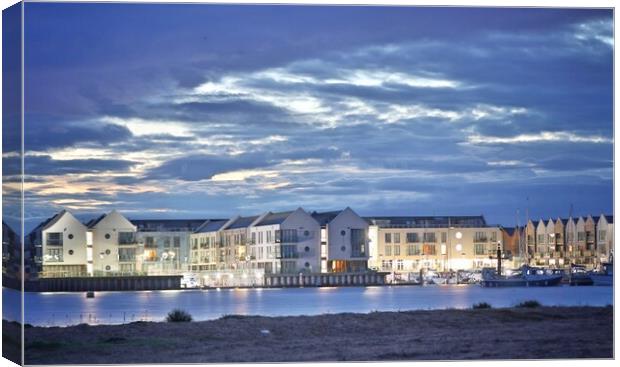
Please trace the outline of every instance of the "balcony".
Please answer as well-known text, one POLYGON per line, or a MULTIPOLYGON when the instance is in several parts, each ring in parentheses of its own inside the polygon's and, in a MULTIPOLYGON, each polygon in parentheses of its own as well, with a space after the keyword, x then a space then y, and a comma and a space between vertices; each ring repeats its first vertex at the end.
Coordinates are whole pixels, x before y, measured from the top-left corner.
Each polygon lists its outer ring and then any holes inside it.
POLYGON ((60 239, 47 239, 46 244, 46 246, 63 246, 63 242, 62 238, 60 239))

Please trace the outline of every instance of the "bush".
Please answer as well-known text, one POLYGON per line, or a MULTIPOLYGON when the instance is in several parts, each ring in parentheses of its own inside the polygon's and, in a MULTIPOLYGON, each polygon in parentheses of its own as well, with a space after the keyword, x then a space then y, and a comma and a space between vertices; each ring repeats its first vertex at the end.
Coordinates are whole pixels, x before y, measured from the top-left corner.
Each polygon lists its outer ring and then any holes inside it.
POLYGON ((480 302, 472 305, 472 309, 489 309, 493 307, 488 303, 486 302, 480 302))
POLYGON ((168 313, 166 320, 168 322, 191 322, 192 320, 192 316, 188 313, 180 309, 175 309, 168 313))
POLYGON ((516 305, 517 308, 535 308, 543 306, 537 301, 535 300, 526 300, 528 301, 524 301, 516 305))

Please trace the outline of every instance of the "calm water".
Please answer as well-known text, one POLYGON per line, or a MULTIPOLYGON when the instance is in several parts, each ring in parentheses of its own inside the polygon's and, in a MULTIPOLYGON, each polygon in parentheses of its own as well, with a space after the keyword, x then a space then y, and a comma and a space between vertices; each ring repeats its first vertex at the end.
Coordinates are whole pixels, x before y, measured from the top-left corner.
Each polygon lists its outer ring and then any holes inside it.
MULTIPOLYGON (((447 285, 443 286, 424 286, 313 288, 269 289, 247 289, 121 292, 97 292, 94 299, 85 299, 85 293, 25 293, 25 323, 47 326, 57 326, 81 323, 120 323, 140 320, 161 321, 172 308, 181 308, 192 314, 195 320, 213 319, 228 314, 279 316, 284 315, 311 315, 325 313, 387 311, 425 309, 470 308, 473 303, 484 301, 495 307, 508 307, 524 300, 534 299, 545 305, 580 305, 603 306, 613 303, 613 287, 573 287, 565 286, 542 288, 485 288, 475 285, 456 286, 447 285)), ((18 292, 3 287, 3 302, 6 306, 19 297, 18 292)), ((9 314, 5 308, 5 318, 18 319, 19 313, 9 314)))

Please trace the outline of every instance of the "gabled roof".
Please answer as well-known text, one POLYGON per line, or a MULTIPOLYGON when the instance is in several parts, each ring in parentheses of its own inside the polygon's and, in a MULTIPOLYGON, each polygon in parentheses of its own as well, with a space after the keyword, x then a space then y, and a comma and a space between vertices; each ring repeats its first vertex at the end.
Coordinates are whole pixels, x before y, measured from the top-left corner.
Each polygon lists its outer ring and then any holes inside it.
POLYGON ((506 235, 512 236, 514 235, 516 228, 514 227, 502 227, 500 228, 508 234, 506 235))
POLYGON ((201 233, 214 232, 219 230, 229 221, 227 220, 221 220, 217 219, 219 220, 208 220, 206 221, 196 229, 194 233, 201 233))
POLYGON ((605 218, 608 223, 613 224, 613 215, 604 215, 605 218))
POLYGON ((330 222, 343 211, 341 210, 336 210, 338 211, 323 212, 319 213, 315 211, 311 213, 311 215, 319 224, 319 225, 323 226, 329 223, 330 222))
POLYGON ((284 212, 280 212, 274 213, 270 212, 261 220, 257 223, 256 222, 256 226, 271 225, 280 224, 286 220, 294 211, 288 211, 284 212))
POLYGON ((129 221, 137 227, 138 231, 153 232, 187 231, 192 232, 205 223, 206 219, 131 219, 129 221))
POLYGON ((45 230, 49 228, 59 221, 67 212, 66 210, 62 210, 54 216, 50 218, 45 222, 44 223, 41 229, 41 231, 45 230))
POLYGON ((240 217, 235 220, 235 221, 225 228, 226 230, 231 229, 243 228, 248 227, 260 216, 251 216, 249 217, 240 217))

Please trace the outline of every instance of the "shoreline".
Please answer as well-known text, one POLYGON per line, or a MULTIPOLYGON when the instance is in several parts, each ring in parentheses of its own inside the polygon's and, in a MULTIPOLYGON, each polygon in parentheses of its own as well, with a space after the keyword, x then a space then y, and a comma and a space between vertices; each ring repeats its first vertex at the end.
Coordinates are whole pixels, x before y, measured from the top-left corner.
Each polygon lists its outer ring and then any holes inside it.
MULTIPOLYGON (((26 364, 102 363, 178 363, 330 361, 516 359, 579 358, 613 358, 613 307, 539 307, 535 308, 459 309, 326 314, 315 316, 286 316, 274 317, 229 315, 214 320, 183 323, 141 322, 119 325, 82 325, 63 327, 25 327, 26 364)), ((18 324, 3 321, 5 330, 17 328, 18 324)))

